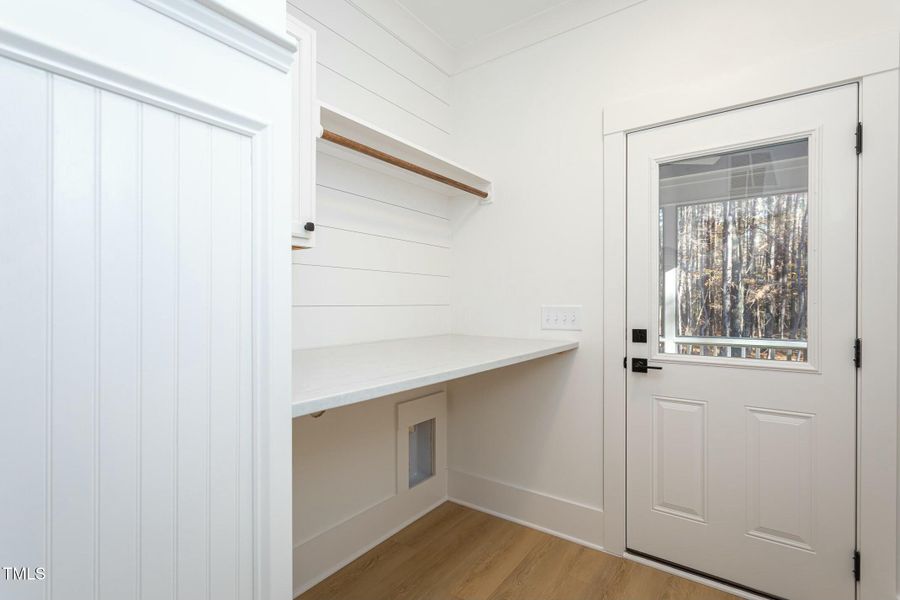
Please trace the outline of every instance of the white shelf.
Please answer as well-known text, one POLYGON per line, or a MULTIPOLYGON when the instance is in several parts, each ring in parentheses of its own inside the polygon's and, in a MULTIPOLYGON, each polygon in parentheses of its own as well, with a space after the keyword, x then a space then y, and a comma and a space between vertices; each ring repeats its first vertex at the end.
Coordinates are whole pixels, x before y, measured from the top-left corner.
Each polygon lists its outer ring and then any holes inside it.
MULTIPOLYGON (((325 104, 320 104, 320 124, 322 129, 328 130, 435 172, 488 193, 488 197, 483 202, 493 201, 493 185, 491 181, 469 169, 353 116, 325 104)), ((428 188, 448 196, 465 196, 465 193, 455 188, 433 181, 329 142, 319 138, 316 150, 374 169, 428 188)))
POLYGON ((297 417, 454 379, 575 349, 579 346, 577 341, 519 339, 453 335, 444 335, 293 351, 293 386, 292 415, 297 417))

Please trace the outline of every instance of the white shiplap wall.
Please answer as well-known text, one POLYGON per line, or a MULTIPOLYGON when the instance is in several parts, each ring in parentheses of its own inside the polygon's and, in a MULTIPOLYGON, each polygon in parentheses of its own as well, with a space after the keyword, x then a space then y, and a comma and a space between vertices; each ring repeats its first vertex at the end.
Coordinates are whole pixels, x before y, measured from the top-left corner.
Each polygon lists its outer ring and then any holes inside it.
POLYGON ((447 333, 450 325, 449 293, 450 235, 448 199, 431 191, 320 152, 318 159, 317 199, 318 203, 317 248, 294 252, 293 293, 294 348, 304 348, 447 333))
MULTIPOLYGON (((450 333, 450 199, 428 188, 341 158, 339 153, 319 152, 317 160, 317 197, 316 248, 293 252, 293 346, 303 348, 450 333)), ((414 493, 396 494, 396 403, 416 396, 419 391, 328 412, 324 417, 294 419, 294 586, 297 594, 433 504, 446 494, 443 473, 437 494, 423 488, 414 493)), ((340 0, 289 0, 289 14, 317 30, 318 86, 321 101, 437 152, 446 151, 449 139, 449 77, 423 54, 409 46, 377 19, 387 17, 393 3, 367 4, 340 0)))
MULTIPOLYGON (((317 181, 317 248, 294 252, 293 347, 303 348, 445 333, 449 332, 450 207, 446 197, 425 188, 319 151, 317 181)), ((445 149, 449 141, 449 77, 432 61, 408 45, 369 12, 346 0, 289 0, 288 14, 317 30, 318 92, 321 101, 431 149, 445 149)))
POLYGON ((252 596, 252 476, 249 308, 250 140, 245 137, 6 59, 0 59, 0 87, 16 92, 0 95, 0 275, 0 389, 4 390, 0 436, 4 449, 0 479, 0 499, 8 518, 0 540, 0 565, 47 568, 48 579, 41 584, 19 584, 16 598, 248 598, 252 596))
MULTIPOLYGON (((440 154, 445 154, 450 147, 450 77, 433 59, 407 43, 374 14, 347 0, 288 0, 288 14, 304 22, 317 32, 317 86, 319 100, 383 128, 440 154)), ((393 10, 402 12, 401 7, 394 5, 393 10)))

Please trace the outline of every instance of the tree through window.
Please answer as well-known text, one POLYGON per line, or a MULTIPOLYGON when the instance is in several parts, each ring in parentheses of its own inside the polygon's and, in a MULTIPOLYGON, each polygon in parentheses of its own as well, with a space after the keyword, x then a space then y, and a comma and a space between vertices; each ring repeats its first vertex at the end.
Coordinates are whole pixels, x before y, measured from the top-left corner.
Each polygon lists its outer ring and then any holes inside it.
POLYGON ((659 352, 711 356, 807 362, 809 201, 808 194, 808 140, 802 140, 753 149, 677 161, 660 166, 660 287, 659 352))

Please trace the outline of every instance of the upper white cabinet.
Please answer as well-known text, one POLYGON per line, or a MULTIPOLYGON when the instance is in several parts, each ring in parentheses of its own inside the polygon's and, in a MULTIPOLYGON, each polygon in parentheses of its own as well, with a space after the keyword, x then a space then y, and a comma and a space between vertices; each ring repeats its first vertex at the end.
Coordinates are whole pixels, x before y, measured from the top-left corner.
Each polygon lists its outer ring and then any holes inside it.
POLYGON ((316 99, 315 77, 316 69, 316 54, 315 31, 288 12, 287 20, 288 32, 297 41, 298 53, 292 68, 292 88, 291 101, 292 123, 292 149, 291 156, 293 216, 292 221, 292 245, 293 249, 313 247, 315 241, 316 175, 316 140, 320 131, 318 105, 316 99))

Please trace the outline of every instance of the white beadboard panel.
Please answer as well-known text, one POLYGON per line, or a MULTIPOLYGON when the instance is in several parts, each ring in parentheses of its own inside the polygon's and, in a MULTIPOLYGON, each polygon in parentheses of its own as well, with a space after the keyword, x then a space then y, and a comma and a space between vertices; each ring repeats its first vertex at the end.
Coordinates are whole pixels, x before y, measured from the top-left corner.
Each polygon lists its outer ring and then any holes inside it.
POLYGON ((179 220, 178 243, 179 253, 178 292, 178 418, 177 507, 178 597, 205 598, 209 596, 210 544, 210 466, 211 366, 211 287, 212 283, 211 212, 211 127, 188 119, 179 118, 179 220))
POLYGON ((97 389, 100 366, 98 361, 99 283, 98 189, 97 175, 99 90, 54 75, 53 81, 52 136, 52 200, 51 351, 51 439, 50 557, 47 565, 52 593, 79 600, 97 595, 98 557, 98 420, 97 389))
POLYGON ((445 131, 449 131, 451 122, 450 107, 448 103, 387 66, 355 44, 339 36, 327 27, 318 27, 317 32, 317 52, 320 64, 354 82, 359 86, 384 99, 409 111, 420 115, 422 119, 445 131))
POLYGON ((451 90, 450 77, 440 68, 413 49, 396 35, 371 18, 369 14, 346 0, 289 0, 289 11, 315 28, 319 37, 323 35, 322 31, 327 29, 346 43, 356 47, 381 63, 384 67, 407 79, 446 104, 450 104, 451 90))
MULTIPOLYGON (((48 170, 49 82, 48 75, 7 60, 0 60, 0 80, 5 88, 16 92, 0 95, 0 153, 4 158, 0 165, 0 255, 0 307, 0 328, 6 341, 0 344, 0 389, 4 390, 0 423, 0 482, 0 503, 8 517, 0 544, 0 565, 46 565, 48 447, 47 443, 48 395, 48 259, 47 252, 49 240, 48 170)), ((32 600, 45 597, 45 583, 18 586, 17 598, 32 600)))
POLYGON ((151 574, 140 579, 141 598, 170 598, 175 596, 176 550, 176 468, 177 312, 178 228, 177 183, 177 117, 170 112, 142 105, 141 250, 140 286, 141 300, 140 444, 141 536, 140 573, 151 574))
POLYGON ((251 342, 287 350, 289 305, 271 310, 250 303, 252 292, 286 298, 287 270, 264 281, 251 277, 251 260, 277 243, 278 228, 266 223, 249 232, 257 211, 279 221, 290 216, 284 192, 289 175, 283 152, 288 108, 276 99, 286 82, 270 68, 138 4, 88 0, 81 12, 103 14, 111 39, 89 32, 62 40, 86 21, 68 9, 48 20, 33 3, 5 3, 0 80, 0 262, 0 504, 5 521, 0 531, 0 567, 46 568, 44 582, 0 581, 0 598, 56 600, 215 598, 248 600, 288 592, 288 530, 278 530, 276 521, 289 522, 287 486, 270 482, 260 467, 287 468, 288 425, 278 428, 265 392, 254 405, 254 384, 283 395, 288 378, 264 355, 255 363, 263 375, 252 374, 251 342), (123 30, 141 38, 135 46, 113 38, 123 30), (259 445, 259 427, 272 433, 259 445))
POLYGON ((211 386, 209 455, 210 459, 210 489, 216 500, 210 502, 210 597, 223 600, 235 600, 237 596, 239 533, 239 440, 241 399, 242 325, 242 272, 240 268, 243 254, 250 251, 241 212, 242 177, 241 162, 242 154, 241 135, 214 129, 211 133, 212 139, 211 172, 217 174, 212 179, 212 195, 217 209, 212 211, 211 238, 212 255, 210 357, 211 386))
POLYGON ((317 213, 320 226, 351 231, 445 248, 450 246, 451 233, 449 223, 446 219, 409 210, 405 208, 374 202, 367 198, 324 187, 317 186, 318 198, 317 213))
POLYGON ((15 524, 4 531, 0 554, 3 565, 48 569, 46 582, 21 586, 19 598, 198 598, 249 599, 253 591, 253 452, 250 335, 251 148, 249 138, 1 58, 0 86, 17 92, 1 96, 0 149, 3 153, 0 250, 16 259, 0 262, 0 282, 16 286, 0 295, 4 342, 0 350, 0 384, 15 395, 0 424, 3 480, 14 483, 1 490, 4 509, 14 511, 15 524))
POLYGON ((444 195, 375 170, 320 152, 317 161, 317 185, 350 193, 382 203, 400 206, 411 210, 449 219, 451 215, 451 199, 444 195))
POLYGON ((450 281, 448 277, 363 270, 299 265, 293 265, 293 306, 334 306, 379 305, 401 306, 408 305, 450 305, 450 281))
POLYGON ((253 520, 254 510, 253 500, 255 483, 253 441, 255 410, 253 395, 251 340, 253 332, 250 317, 252 290, 250 283, 252 251, 246 250, 251 247, 252 189, 252 144, 250 138, 242 138, 241 143, 241 228, 243 251, 240 264, 241 280, 241 322, 240 337, 244 342, 241 349, 240 398, 238 441, 239 454, 238 469, 238 505, 237 526, 239 547, 238 556, 237 582, 238 598, 249 600, 253 598, 254 550, 253 546, 254 524, 253 520))
POLYGON ((139 105, 135 101, 103 91, 100 95, 99 182, 99 324, 97 420, 98 426, 98 569, 102 575, 97 582, 99 596, 125 599, 137 597, 139 531, 138 527, 139 429, 139 348, 140 340, 139 295, 140 259, 139 254, 140 228, 139 105))
POLYGON ((412 337, 446 334, 450 333, 450 306, 375 306, 366 307, 294 307, 292 311, 293 325, 293 348, 300 349, 412 337))

